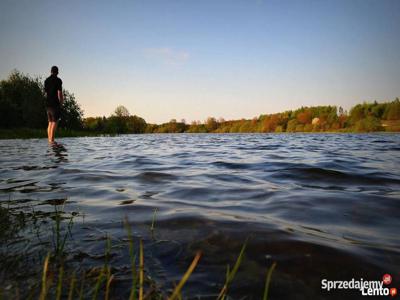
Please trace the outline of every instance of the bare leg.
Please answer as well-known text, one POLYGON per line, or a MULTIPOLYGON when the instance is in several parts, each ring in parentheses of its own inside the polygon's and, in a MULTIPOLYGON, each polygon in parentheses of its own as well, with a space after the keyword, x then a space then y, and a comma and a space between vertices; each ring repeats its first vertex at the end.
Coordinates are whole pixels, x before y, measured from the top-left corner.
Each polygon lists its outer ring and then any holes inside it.
POLYGON ((48 141, 51 142, 51 122, 48 123, 47 133, 48 137, 48 141))
POLYGON ((53 137, 52 141, 54 142, 54 139, 56 135, 57 126, 57 122, 53 122, 53 126, 52 139, 53 137))
POLYGON ((51 122, 51 142, 54 142, 55 138, 55 132, 57 128, 57 122, 51 122))

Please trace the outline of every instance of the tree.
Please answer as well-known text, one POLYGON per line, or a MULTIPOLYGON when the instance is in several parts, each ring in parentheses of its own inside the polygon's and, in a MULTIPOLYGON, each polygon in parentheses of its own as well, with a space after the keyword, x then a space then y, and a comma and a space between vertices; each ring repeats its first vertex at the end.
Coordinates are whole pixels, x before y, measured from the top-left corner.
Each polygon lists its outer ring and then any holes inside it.
POLYGON ((356 122, 355 127, 356 131, 361 132, 366 132, 377 131, 382 129, 381 124, 379 119, 373 116, 368 116, 367 118, 360 120, 356 122))
POLYGON ((124 106, 123 105, 119 105, 119 107, 118 105, 114 112, 114 115, 119 118, 126 118, 130 116, 128 109, 124 106))
POLYGON ((287 130, 285 131, 290 132, 294 132, 296 131, 297 121, 296 119, 292 119, 288 122, 287 126, 287 130))
POLYGON ((127 128, 129 133, 144 133, 146 130, 147 125, 144 119, 135 115, 133 116, 129 116, 127 122, 127 128))
POLYGON ((58 126, 62 127, 75 130, 79 130, 83 129, 83 112, 82 110, 76 101, 74 94, 71 93, 65 90, 64 93, 64 102, 61 108, 61 119, 58 126))
POLYGON ((386 108, 384 114, 384 119, 389 120, 400 120, 400 102, 399 98, 396 98, 393 102, 389 103, 386 108))
POLYGON ((312 119, 311 116, 311 112, 308 110, 306 110, 297 114, 297 121, 302 124, 310 124, 312 119))
MULTIPOLYGON (((40 77, 31 77, 16 70, 11 73, 7 79, 0 82, 0 127, 5 128, 17 128, 21 127, 38 128, 45 128, 47 124, 47 118, 45 108, 45 100, 43 84, 40 77)), ((61 110, 61 117, 60 126, 75 129, 81 129, 83 126, 83 113, 79 105, 76 101, 74 95, 66 90, 64 90, 64 104, 61 110)))
POLYGON ((218 123, 214 117, 208 117, 206 121, 205 128, 206 126, 207 132, 211 132, 217 129, 218 127, 218 123))
POLYGON ((29 127, 34 128, 42 128, 46 126, 47 120, 45 109, 45 100, 43 92, 43 86, 39 77, 33 78, 18 71, 14 70, 7 79, 0 82, 0 127, 7 128, 29 127))
POLYGON ((114 112, 107 120, 107 124, 106 131, 110 133, 119 134, 127 133, 128 131, 128 124, 127 126, 129 116, 130 116, 129 112, 127 108, 121 105, 120 105, 118 106, 117 106, 114 112))

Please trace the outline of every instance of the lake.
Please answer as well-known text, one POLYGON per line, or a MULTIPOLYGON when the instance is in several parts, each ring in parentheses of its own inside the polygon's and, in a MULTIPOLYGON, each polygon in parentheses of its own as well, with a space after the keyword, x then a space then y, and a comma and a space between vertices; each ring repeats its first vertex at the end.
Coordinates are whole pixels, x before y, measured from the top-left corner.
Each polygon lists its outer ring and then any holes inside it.
MULTIPOLYGON (((113 137, 67 138, 57 140, 61 145, 50 147, 45 139, 0 140, 0 202, 2 206, 26 213, 32 212, 44 214, 54 211, 55 204, 64 204, 64 212, 76 215, 68 243, 68 261, 79 269, 100 265, 107 234, 112 239, 111 260, 116 280, 115 297, 121 299, 129 295, 129 257, 127 247, 123 246, 127 235, 123 221, 126 217, 132 227, 134 238, 141 237, 144 242, 146 274, 164 291, 170 291, 183 275, 198 250, 202 251, 200 262, 184 288, 184 297, 192 299, 215 299, 224 284, 227 264, 233 265, 243 245, 247 241, 244 257, 238 272, 229 289, 230 299, 262 299, 267 269, 277 262, 270 286, 270 299, 354 299, 361 297, 359 291, 321 290, 321 280, 380 280, 386 272, 392 275, 395 286, 400 285, 400 134, 154 134, 149 135, 125 135, 113 137)), ((49 245, 44 239, 51 234, 50 221, 45 221, 37 231, 25 228, 18 234, 19 238, 11 238, 1 248, 10 255, 24 251, 34 265, 36 253, 49 245)))

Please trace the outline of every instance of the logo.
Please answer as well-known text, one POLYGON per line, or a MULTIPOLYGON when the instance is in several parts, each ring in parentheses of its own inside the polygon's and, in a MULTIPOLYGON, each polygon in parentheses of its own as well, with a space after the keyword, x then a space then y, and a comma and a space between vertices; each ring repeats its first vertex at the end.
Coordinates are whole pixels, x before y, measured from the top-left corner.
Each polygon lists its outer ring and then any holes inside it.
POLYGON ((393 297, 397 295, 397 289, 395 288, 390 288, 390 295, 393 297))
POLYGON ((383 276, 382 280, 385 285, 387 285, 391 284, 392 280, 392 278, 390 274, 387 274, 383 275, 383 276))
POLYGON ((397 294, 397 288, 388 286, 392 283, 392 276, 386 273, 382 276, 382 280, 364 280, 363 278, 359 279, 343 280, 335 280, 321 279, 321 289, 331 293, 334 290, 359 290, 362 296, 388 296, 395 297, 397 294))

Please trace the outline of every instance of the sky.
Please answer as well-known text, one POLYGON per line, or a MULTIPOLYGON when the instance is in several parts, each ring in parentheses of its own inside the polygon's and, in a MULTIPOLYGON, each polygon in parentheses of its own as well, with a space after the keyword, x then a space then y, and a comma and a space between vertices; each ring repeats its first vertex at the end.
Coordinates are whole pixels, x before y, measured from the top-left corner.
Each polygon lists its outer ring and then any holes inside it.
POLYGON ((208 117, 231 119, 252 118, 260 115, 294 109, 304 106, 333 105, 349 108, 364 101, 390 101, 400 96, 400 0, 196 0, 134 0, 126 1, 76 0, 62 1, 0 0, 0 79, 5 79, 15 69, 33 76, 48 77, 52 64, 60 68, 59 76, 63 81, 63 87, 74 94, 86 117, 111 115, 118 105, 123 105, 132 113, 140 116, 150 123, 162 123, 170 120, 203 121, 208 117))

